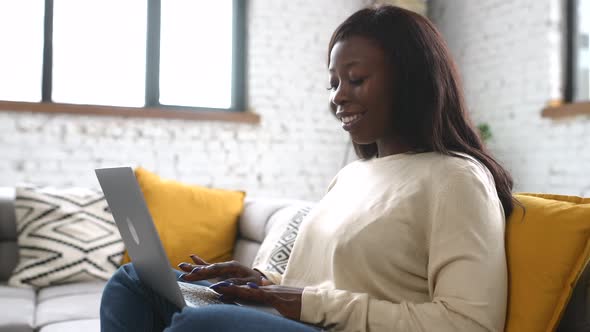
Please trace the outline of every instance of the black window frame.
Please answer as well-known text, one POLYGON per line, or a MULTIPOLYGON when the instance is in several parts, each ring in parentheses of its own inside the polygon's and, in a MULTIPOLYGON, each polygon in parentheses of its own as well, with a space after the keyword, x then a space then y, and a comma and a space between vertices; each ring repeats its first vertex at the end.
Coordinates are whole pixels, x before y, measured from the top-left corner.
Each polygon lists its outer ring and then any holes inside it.
MULTIPOLYGON (((246 51, 246 0, 233 0, 232 21, 232 81, 231 106, 227 108, 215 108, 160 104, 159 99, 159 75, 161 0, 147 0, 147 6, 146 67, 145 90, 145 105, 139 108, 150 108, 167 109, 183 111, 194 111, 217 112, 221 111, 240 112, 246 111, 246 84, 245 69, 246 63, 245 59, 246 51)), ((51 96, 52 88, 53 44, 53 16, 54 0, 45 0, 44 33, 42 76, 42 103, 53 103, 51 96)), ((95 105, 110 107, 120 107, 115 105, 95 105)))
POLYGON ((575 103, 586 102, 589 100, 575 100, 574 98, 576 94, 576 84, 579 72, 577 71, 578 65, 578 37, 579 33, 578 16, 578 0, 567 0, 565 6, 566 13, 565 17, 566 21, 565 28, 566 33, 565 42, 566 50, 565 73, 564 101, 567 103, 575 103))

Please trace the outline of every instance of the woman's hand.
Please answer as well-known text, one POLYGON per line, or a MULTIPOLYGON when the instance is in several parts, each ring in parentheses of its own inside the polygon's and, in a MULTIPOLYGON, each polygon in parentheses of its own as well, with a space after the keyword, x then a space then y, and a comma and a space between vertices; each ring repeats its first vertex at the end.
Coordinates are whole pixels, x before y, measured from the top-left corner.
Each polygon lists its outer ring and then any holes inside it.
POLYGON ((184 263, 179 264, 179 268, 186 273, 180 276, 181 280, 188 281, 197 281, 218 278, 237 285, 243 285, 248 283, 252 283, 258 286, 274 285, 267 279, 266 279, 262 273, 247 267, 235 261, 231 261, 218 263, 209 264, 196 255, 191 255, 194 264, 184 263))
POLYGON ((209 286, 218 293, 222 295, 224 301, 242 300, 250 302, 272 306, 284 316, 292 319, 299 320, 301 309, 302 288, 295 288, 275 285, 264 277, 262 273, 247 267, 235 261, 209 264, 195 255, 191 255, 194 264, 184 263, 179 264, 179 268, 186 273, 181 276, 181 280, 188 281, 197 281, 217 278, 225 280, 209 286))
POLYGON ((247 283, 247 285, 237 285, 226 281, 222 281, 211 286, 210 287, 218 293, 222 294, 222 300, 227 301, 242 300, 272 306, 284 316, 291 319, 300 320, 303 288, 297 288, 273 285, 267 286, 259 286, 254 283, 247 283))

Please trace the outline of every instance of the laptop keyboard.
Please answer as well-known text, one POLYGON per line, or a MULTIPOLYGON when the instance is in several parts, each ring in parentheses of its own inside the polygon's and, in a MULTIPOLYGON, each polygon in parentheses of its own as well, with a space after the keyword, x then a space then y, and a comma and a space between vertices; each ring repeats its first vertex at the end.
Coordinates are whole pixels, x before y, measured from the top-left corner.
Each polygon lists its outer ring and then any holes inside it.
POLYGON ((207 287, 183 282, 178 282, 179 287, 188 306, 196 307, 200 306, 204 306, 214 304, 225 304, 217 298, 220 296, 212 290, 207 287))

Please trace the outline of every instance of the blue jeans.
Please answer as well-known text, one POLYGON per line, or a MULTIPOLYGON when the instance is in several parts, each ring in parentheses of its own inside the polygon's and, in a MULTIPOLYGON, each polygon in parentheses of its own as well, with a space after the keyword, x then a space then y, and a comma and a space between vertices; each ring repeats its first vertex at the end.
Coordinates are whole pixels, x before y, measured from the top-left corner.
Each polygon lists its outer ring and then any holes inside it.
POLYGON ((101 331, 105 332, 140 331, 148 332, 153 331, 166 331, 170 332, 181 331, 185 332, 190 331, 255 331, 259 332, 270 331, 293 332, 317 332, 319 329, 299 322, 253 309, 234 305, 212 305, 201 307, 186 307, 182 310, 150 289, 140 281, 132 264, 125 264, 115 273, 108 282, 103 291, 100 310, 101 331))

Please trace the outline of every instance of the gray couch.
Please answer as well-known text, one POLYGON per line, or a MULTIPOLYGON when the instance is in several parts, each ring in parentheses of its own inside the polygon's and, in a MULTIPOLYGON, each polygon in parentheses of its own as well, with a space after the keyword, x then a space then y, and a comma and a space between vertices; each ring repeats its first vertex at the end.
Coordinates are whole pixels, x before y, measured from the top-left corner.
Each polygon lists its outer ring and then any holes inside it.
MULTIPOLYGON (((94 332, 100 330, 98 316, 101 293, 105 282, 78 283, 44 288, 37 292, 29 289, 16 288, 7 286, 6 282, 18 259, 13 201, 14 197, 14 189, 0 187, 0 332, 38 331, 42 332, 75 331, 94 332)), ((270 227, 276 222, 291 217, 305 202, 290 200, 260 199, 247 199, 244 210, 239 222, 239 236, 236 243, 234 258, 242 263, 250 265, 270 227)), ((587 268, 575 289, 558 331, 567 332, 574 332, 590 331, 590 298, 587 294, 590 276, 590 268, 587 268)))
MULTIPOLYGON (((99 317, 100 298, 105 282, 96 282, 76 283, 44 288, 36 292, 30 289, 15 288, 5 285, 18 260, 15 219, 13 203, 14 199, 14 189, 0 186, 0 332, 21 332, 29 331, 52 332, 71 331, 100 332, 99 317)), ((247 198, 239 223, 239 233, 233 258, 247 265, 251 264, 270 226, 283 218, 290 218, 304 202, 293 200, 263 199, 264 198, 253 199, 247 198)))

